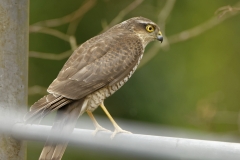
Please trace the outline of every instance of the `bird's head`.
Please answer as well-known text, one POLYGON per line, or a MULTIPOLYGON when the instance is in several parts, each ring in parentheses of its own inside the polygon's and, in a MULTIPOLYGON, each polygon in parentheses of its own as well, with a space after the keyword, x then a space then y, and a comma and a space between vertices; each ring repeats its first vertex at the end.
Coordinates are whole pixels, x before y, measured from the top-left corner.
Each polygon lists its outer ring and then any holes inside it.
POLYGON ((163 38, 162 34, 160 30, 160 28, 157 24, 146 18, 142 17, 136 17, 129 19, 121 23, 121 25, 134 32, 135 32, 136 36, 137 34, 143 42, 145 46, 150 42, 156 40, 163 42, 163 38))

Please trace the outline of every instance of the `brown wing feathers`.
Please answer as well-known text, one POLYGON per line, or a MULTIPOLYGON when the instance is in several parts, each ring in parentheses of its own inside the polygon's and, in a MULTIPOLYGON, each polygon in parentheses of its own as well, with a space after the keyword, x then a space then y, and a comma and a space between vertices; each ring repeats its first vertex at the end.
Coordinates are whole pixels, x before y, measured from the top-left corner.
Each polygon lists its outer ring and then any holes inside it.
POLYGON ((73 101, 71 100, 61 96, 55 96, 52 94, 48 94, 36 102, 32 105, 29 112, 25 117, 26 122, 32 122, 38 120, 40 120, 50 112, 54 110, 58 109, 63 106, 73 101))

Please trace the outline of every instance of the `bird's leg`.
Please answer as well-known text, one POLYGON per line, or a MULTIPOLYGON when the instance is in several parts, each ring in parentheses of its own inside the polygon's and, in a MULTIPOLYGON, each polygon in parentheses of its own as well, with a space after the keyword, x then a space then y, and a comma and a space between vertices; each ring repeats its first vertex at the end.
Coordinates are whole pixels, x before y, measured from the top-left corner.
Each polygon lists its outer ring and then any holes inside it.
POLYGON ((96 132, 103 131, 107 131, 112 132, 109 130, 104 128, 100 125, 98 123, 92 113, 93 112, 87 111, 86 111, 93 123, 95 127, 95 132, 94 130, 93 135, 96 135, 98 133, 96 132))
POLYGON ((115 129, 112 135, 111 134, 111 139, 115 137, 116 134, 121 133, 131 133, 131 132, 124 130, 120 127, 118 125, 114 120, 104 105, 102 101, 102 103, 100 105, 103 110, 108 117, 111 122, 113 125, 115 129))

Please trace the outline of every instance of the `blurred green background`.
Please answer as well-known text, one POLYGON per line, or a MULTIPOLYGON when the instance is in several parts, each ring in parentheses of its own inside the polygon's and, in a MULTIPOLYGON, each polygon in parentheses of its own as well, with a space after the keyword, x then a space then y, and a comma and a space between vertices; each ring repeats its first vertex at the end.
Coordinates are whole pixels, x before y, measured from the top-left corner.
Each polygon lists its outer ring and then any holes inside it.
MULTIPOLYGON (((181 32, 203 24, 213 17, 218 17, 213 13, 221 7, 229 5, 234 6, 239 0, 227 0, 210 1, 206 0, 200 1, 186 0, 176 1, 166 20, 159 22, 159 13, 165 8, 166 3, 171 3, 166 0, 147 0, 143 1, 135 8, 129 12, 125 10, 134 0, 92 0, 92 7, 78 20, 76 32, 73 35, 76 39, 77 44, 81 44, 90 38, 100 33, 117 15, 126 13, 119 22, 135 16, 142 16, 159 23, 159 25, 163 30, 165 36, 164 43, 153 42, 147 47, 145 56, 151 53, 151 49, 159 44, 159 51, 153 58, 138 69, 129 81, 117 92, 104 102, 112 116, 137 121, 182 128, 219 134, 230 134, 234 136, 240 136, 239 132, 240 128, 240 114, 239 110, 240 106, 240 42, 240 14, 232 15, 236 12, 229 12, 220 17, 219 21, 231 15, 231 17, 208 30, 192 38, 174 43, 167 43, 168 38, 181 32)), ((57 55, 71 49, 70 43, 52 35, 38 32, 30 32, 30 40, 29 79, 29 90, 36 85, 47 88, 56 76, 67 59, 56 60, 52 60, 34 57, 32 51, 55 54, 57 55)), ((77 10, 81 6, 88 2, 87 1, 77 0, 42 0, 40 1, 31 1, 30 6, 30 31, 32 26, 42 26, 38 22, 63 17, 77 10)), ((89 151, 77 148, 69 147, 63 159, 118 159, 118 158, 100 154, 94 155, 89 151)), ((34 143, 30 143, 28 150, 28 159, 37 159, 41 150, 42 144, 34 143)), ((33 92, 29 92, 29 107, 45 94, 40 89, 33 92)), ((58 26, 49 27, 66 35, 68 32, 69 23, 58 26)), ((104 115, 103 111, 99 109, 95 111, 95 115, 104 115)))

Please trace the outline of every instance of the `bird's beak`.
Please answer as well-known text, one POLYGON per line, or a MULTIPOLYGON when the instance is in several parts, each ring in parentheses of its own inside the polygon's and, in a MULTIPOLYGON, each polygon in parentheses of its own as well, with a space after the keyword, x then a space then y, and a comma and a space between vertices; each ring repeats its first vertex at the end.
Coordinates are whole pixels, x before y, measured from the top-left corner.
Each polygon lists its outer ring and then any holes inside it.
POLYGON ((163 40, 163 37, 161 32, 159 31, 158 35, 157 36, 157 40, 161 42, 162 44, 163 40))

